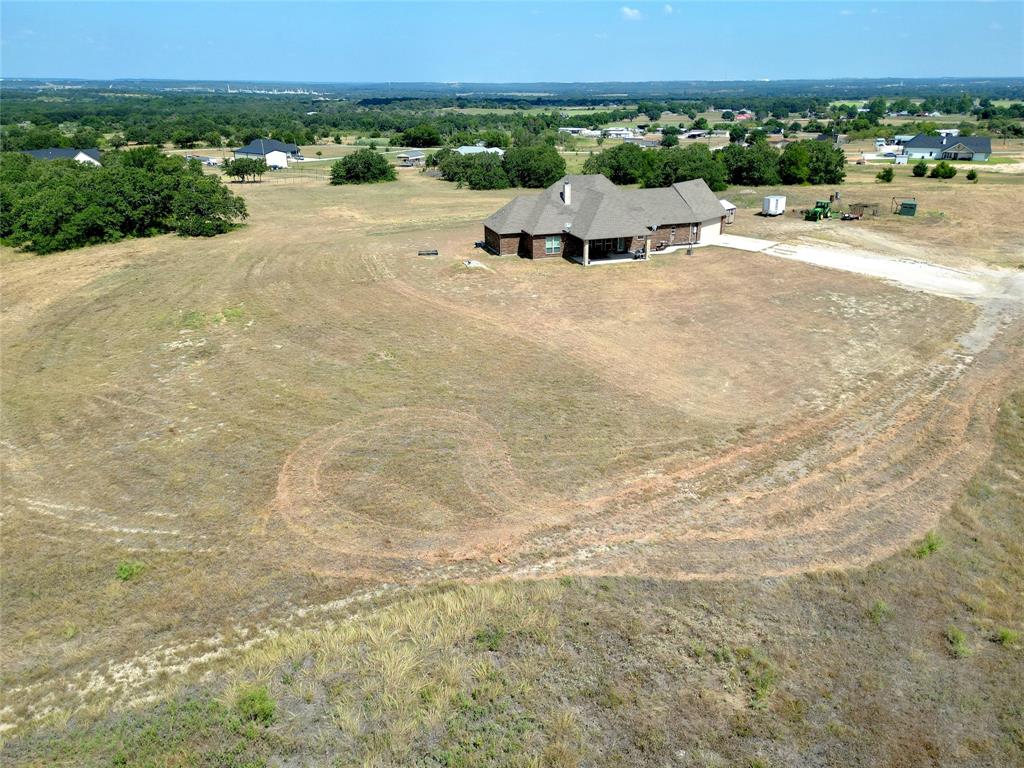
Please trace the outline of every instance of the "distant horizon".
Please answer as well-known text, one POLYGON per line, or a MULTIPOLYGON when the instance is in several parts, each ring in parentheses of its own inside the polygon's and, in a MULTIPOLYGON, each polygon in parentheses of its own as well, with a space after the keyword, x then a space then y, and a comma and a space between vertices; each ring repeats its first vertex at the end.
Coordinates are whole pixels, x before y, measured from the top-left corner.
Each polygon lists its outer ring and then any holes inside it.
POLYGON ((491 83, 718 82, 955 77, 960 78, 1008 78, 1024 76, 1024 3, 1014 2, 820 0, 816 2, 507 2, 283 2, 4 2, 0 7, 0 76, 6 79, 165 80, 306 83, 491 83), (955 30, 941 25, 942 16, 956 20, 955 30))
POLYGON ((153 77, 129 75, 114 77, 85 77, 62 75, 50 75, 0 76, 0 80, 40 82, 55 81, 80 82, 179 82, 221 84, 228 85, 234 83, 249 84, 326 85, 367 85, 378 86, 401 85, 437 85, 450 86, 473 85, 497 86, 528 85, 598 85, 675 84, 755 83, 842 82, 914 81, 988 81, 1024 80, 1024 75, 947 75, 930 76, 906 76, 898 75, 863 77, 830 77, 742 78, 726 79, 698 78, 651 80, 544 80, 522 81, 404 80, 320 80, 298 79, 255 79, 200 77, 153 77))

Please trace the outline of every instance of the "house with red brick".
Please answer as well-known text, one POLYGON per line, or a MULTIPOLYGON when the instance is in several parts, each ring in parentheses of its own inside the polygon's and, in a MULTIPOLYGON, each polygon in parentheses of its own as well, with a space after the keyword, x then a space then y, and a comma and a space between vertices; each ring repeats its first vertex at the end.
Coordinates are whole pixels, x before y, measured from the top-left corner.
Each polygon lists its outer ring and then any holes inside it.
POLYGON ((517 255, 529 258, 564 257, 587 266, 594 262, 632 257, 647 259, 652 252, 713 243, 723 234, 726 214, 721 203, 702 179, 680 182, 664 188, 630 189, 618 187, 601 174, 566 176, 538 195, 519 195, 484 221, 484 242, 489 250, 500 255, 517 255))

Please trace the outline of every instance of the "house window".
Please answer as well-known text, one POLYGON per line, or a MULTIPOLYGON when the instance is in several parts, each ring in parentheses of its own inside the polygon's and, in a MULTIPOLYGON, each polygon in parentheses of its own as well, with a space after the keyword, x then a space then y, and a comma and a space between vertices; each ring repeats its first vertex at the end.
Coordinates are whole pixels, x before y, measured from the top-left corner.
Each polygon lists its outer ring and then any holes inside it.
POLYGON ((549 236, 545 238, 545 255, 554 255, 559 253, 561 249, 561 236, 549 236))

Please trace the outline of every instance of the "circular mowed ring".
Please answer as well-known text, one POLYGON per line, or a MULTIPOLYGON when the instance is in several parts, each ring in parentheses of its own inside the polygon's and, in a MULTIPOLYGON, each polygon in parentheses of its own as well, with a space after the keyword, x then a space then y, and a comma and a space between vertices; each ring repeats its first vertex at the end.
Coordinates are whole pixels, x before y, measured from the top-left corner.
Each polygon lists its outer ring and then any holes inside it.
POLYGON ((287 458, 279 474, 274 508, 290 529, 318 549, 376 559, 420 559, 489 549, 524 525, 532 494, 518 476, 500 436, 489 424, 470 412, 425 408, 394 408, 360 419, 332 424, 309 437, 287 458))

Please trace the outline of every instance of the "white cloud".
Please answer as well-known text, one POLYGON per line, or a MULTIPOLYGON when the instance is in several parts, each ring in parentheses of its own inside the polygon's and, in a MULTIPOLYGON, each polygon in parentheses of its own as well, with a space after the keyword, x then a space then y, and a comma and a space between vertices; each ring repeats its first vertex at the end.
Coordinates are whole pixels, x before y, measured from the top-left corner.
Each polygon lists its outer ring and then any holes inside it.
POLYGON ((624 19, 632 21, 639 20, 643 17, 639 9, 623 6, 621 9, 621 14, 624 19))
POLYGON ((854 11, 847 9, 843 9, 839 11, 839 14, 843 16, 850 16, 854 15, 854 11))
POLYGON ((674 11, 672 4, 665 4, 663 7, 664 14, 668 15, 672 15, 674 11))

